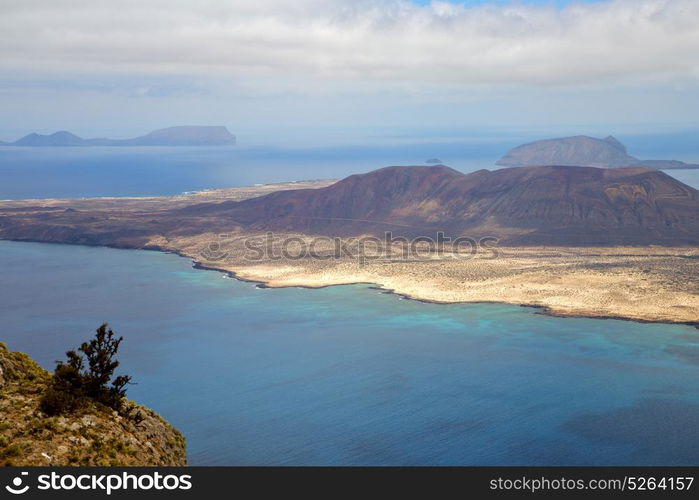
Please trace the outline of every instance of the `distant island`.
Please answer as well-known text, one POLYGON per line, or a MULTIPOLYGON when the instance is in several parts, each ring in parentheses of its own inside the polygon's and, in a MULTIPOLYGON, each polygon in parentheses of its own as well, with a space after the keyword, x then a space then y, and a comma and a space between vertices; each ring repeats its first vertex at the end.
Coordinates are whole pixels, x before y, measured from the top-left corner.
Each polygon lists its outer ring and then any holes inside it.
POLYGON ((699 169, 699 164, 689 164, 675 160, 641 160, 627 154, 627 149, 622 143, 612 136, 601 139, 581 135, 577 136, 541 140, 521 145, 512 149, 496 162, 496 165, 514 167, 558 165, 565 166, 584 166, 614 168, 622 168, 635 167, 659 169, 699 169))
POLYGON ((145 135, 129 139, 119 139, 97 138, 84 139, 67 131, 60 131, 47 135, 31 133, 14 142, 0 142, 1 146, 50 147, 66 146, 70 147, 93 146, 218 146, 235 145, 236 137, 224 126, 175 126, 153 131, 145 135))

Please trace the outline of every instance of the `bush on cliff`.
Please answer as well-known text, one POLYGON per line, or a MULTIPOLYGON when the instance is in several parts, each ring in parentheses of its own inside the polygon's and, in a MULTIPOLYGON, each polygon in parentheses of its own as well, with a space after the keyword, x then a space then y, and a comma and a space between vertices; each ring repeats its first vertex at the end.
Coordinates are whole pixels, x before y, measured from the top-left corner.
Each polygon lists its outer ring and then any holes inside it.
POLYGON ((81 407, 88 398, 97 401, 117 411, 121 410, 123 399, 126 393, 126 386, 131 380, 130 376, 122 375, 112 378, 119 363, 115 358, 123 337, 115 338, 113 331, 104 323, 96 331, 95 338, 82 344, 77 350, 67 351, 67 362, 58 362, 51 383, 42 397, 40 404, 42 411, 49 415, 56 415, 73 411, 81 407))

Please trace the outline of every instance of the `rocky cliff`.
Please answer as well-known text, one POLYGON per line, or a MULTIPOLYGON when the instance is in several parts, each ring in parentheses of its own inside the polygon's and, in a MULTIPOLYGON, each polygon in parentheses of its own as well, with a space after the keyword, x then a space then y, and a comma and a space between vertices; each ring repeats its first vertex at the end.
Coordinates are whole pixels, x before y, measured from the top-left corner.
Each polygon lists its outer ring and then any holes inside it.
POLYGON ((185 440, 181 434, 153 411, 129 402, 126 409, 120 414, 94 401, 78 412, 63 416, 48 417, 39 410, 39 401, 51 379, 51 374, 39 366, 24 353, 10 351, 0 342, 0 465, 33 466, 54 466, 75 465, 98 466, 186 466, 185 440))

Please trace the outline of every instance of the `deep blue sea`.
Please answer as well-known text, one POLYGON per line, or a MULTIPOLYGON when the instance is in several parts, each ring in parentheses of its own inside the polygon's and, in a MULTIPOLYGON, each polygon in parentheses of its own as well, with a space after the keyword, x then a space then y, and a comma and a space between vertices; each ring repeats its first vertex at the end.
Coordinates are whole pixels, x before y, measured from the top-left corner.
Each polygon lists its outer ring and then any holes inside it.
POLYGON ((503 144, 417 144, 388 147, 334 147, 303 149, 216 147, 0 147, 0 199, 64 197, 130 196, 168 195, 211 188, 234 187, 300 180, 339 178, 392 165, 425 165, 425 160, 435 158, 465 172, 492 167, 500 152, 509 148, 503 144))
POLYGON ((514 464, 519 465, 606 464, 699 464, 699 330, 691 327, 621 321, 547 317, 535 309, 492 304, 439 305, 406 300, 359 285, 319 289, 257 289, 253 284, 224 278, 221 273, 193 269, 188 259, 155 252, 0 241, 0 284, 1 338, 12 349, 28 352, 48 369, 68 349, 89 338, 100 323, 107 320, 124 339, 121 355, 123 371, 135 377, 128 396, 155 409, 185 433, 192 464, 514 464))
MULTIPOLYGON (((462 172, 496 168, 494 162, 507 150, 527 139, 505 137, 467 142, 421 142, 393 145, 355 146, 312 148, 236 147, 52 147, 43 148, 0 147, 0 199, 168 195, 211 188, 234 187, 300 180, 339 178, 392 165, 422 165, 428 159, 437 159, 462 172)), ((694 148, 675 144, 676 150, 648 149, 648 140, 635 145, 634 150, 640 150, 645 158, 670 158, 699 163, 699 142, 693 140, 694 148)), ((699 189, 699 170, 667 172, 699 189)))

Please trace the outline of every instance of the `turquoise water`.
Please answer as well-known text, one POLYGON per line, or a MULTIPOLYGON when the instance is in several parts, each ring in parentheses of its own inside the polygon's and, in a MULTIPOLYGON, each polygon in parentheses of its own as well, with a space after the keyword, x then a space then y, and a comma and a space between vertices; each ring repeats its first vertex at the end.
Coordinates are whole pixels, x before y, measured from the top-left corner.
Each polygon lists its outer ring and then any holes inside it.
POLYGON ((220 273, 193 269, 185 258, 153 252, 27 243, 0 242, 3 270, 0 280, 1 339, 13 349, 27 351, 48 369, 69 348, 86 339, 103 320, 126 338, 122 350, 123 371, 135 377, 128 395, 158 411, 186 434, 192 464, 490 464, 551 465, 574 464, 699 464, 699 331, 693 327, 543 316, 534 309, 492 304, 437 305, 406 300, 359 285, 319 289, 256 289, 253 284, 224 278, 220 273))

